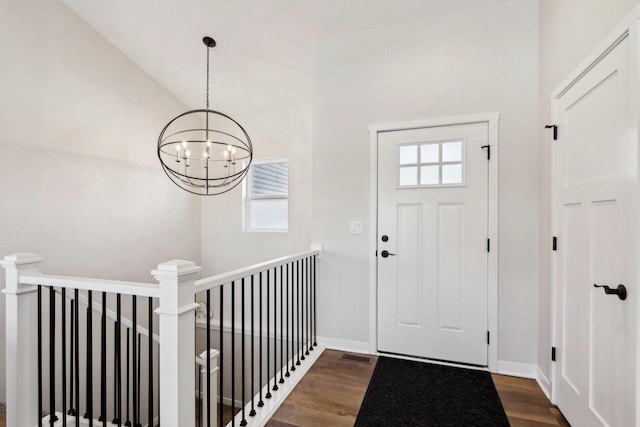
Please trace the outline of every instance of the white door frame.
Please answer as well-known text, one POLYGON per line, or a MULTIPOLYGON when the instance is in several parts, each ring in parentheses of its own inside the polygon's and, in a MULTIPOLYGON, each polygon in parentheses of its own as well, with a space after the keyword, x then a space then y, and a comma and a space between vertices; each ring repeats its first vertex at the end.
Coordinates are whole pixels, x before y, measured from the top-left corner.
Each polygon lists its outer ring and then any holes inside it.
MULTIPOLYGON (((636 6, 632 11, 619 25, 615 27, 579 66, 573 70, 551 94, 550 99, 552 120, 557 121, 559 112, 558 104, 560 98, 569 90, 589 71, 623 40, 628 38, 631 44, 630 51, 635 52, 637 56, 635 61, 630 61, 631 67, 629 71, 630 76, 635 76, 631 79, 629 97, 640 98, 640 84, 638 76, 640 72, 640 6, 636 6)), ((551 260, 551 338, 550 347, 557 347, 556 329, 560 318, 560 312, 556 296, 559 284, 555 274, 557 268, 554 252, 550 252, 551 260)), ((555 235, 558 227, 554 213, 556 188, 554 187, 556 170, 556 143, 552 141, 551 157, 551 173, 552 197, 550 202, 552 235, 555 235)), ((635 347, 636 351, 636 408, 640 408, 640 358, 640 327, 636 327, 635 347)), ((550 371, 551 402, 555 404, 557 395, 556 385, 557 365, 552 361, 550 371)), ((640 307, 636 307, 636 325, 640 325, 640 307)), ((640 116, 636 124, 636 138, 640 133, 640 116)), ((636 271, 636 277, 640 277, 640 258, 635 264, 639 267, 636 271)), ((640 416, 636 415, 636 425, 640 427, 640 416)), ((636 299, 632 299, 630 303, 635 303, 636 299)))
POLYGON ((369 298, 370 354, 378 354, 377 329, 377 259, 376 255, 378 239, 378 133, 389 131, 483 123, 488 123, 488 143, 491 147, 491 158, 488 165, 488 237, 491 242, 491 249, 488 255, 488 328, 490 334, 490 343, 488 347, 488 369, 492 372, 497 372, 498 366, 498 156, 498 132, 499 112, 458 116, 402 122, 373 124, 369 126, 370 142, 370 195, 369 218, 369 298))

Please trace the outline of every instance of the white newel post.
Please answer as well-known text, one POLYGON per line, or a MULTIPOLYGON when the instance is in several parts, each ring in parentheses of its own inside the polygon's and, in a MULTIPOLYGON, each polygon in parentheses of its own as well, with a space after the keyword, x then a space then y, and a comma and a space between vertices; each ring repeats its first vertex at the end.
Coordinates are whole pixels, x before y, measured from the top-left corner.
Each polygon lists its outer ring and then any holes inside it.
POLYGON ((195 302, 195 282, 202 268, 191 261, 174 260, 159 265, 157 270, 151 271, 160 284, 159 307, 155 310, 159 317, 160 343, 159 347, 160 379, 160 418, 164 427, 195 426, 195 378, 193 374, 195 341, 195 309, 199 306, 195 302))
POLYGON ((6 426, 34 426, 39 425, 37 392, 38 394, 37 361, 38 354, 37 341, 37 286, 20 284, 20 276, 26 274, 39 274, 39 267, 43 260, 39 255, 25 253, 20 253, 7 256, 0 263, 6 272, 6 285, 4 290, 6 305, 6 398, 7 411, 6 426))
POLYGON ((200 374, 203 380, 201 394, 203 404, 200 416, 203 421, 202 425, 205 426, 210 425, 208 424, 207 407, 206 402, 210 401, 211 424, 216 426, 218 399, 217 388, 218 384, 217 377, 218 367, 217 358, 218 360, 219 351, 211 349, 208 356, 206 350, 200 354, 200 358, 205 363, 200 370, 200 374), (207 375, 207 365, 206 367, 207 356, 210 360, 210 375, 207 375), (207 383, 211 384, 211 396, 207 392, 207 383))

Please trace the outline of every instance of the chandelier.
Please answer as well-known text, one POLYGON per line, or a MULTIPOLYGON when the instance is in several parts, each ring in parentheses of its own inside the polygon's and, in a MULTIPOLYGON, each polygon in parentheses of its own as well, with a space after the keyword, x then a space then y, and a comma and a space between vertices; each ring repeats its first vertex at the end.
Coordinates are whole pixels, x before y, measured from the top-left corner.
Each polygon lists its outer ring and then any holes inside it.
POLYGON ((224 113, 209 109, 209 63, 210 49, 216 46, 215 40, 210 37, 203 37, 203 43, 207 46, 206 108, 188 111, 177 116, 164 127, 159 135, 157 153, 163 169, 169 178, 182 189, 197 195, 217 195, 229 191, 238 185, 247 174, 253 155, 253 148, 249 135, 239 123, 224 113))

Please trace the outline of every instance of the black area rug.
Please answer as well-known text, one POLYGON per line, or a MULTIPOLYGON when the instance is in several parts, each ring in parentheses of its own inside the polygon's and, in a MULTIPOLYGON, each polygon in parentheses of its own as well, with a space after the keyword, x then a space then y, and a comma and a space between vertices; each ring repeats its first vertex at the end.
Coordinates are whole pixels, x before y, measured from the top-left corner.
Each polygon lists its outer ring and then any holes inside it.
POLYGON ((355 427, 386 426, 510 426, 490 374, 487 372, 384 357, 379 358, 356 421, 355 427))

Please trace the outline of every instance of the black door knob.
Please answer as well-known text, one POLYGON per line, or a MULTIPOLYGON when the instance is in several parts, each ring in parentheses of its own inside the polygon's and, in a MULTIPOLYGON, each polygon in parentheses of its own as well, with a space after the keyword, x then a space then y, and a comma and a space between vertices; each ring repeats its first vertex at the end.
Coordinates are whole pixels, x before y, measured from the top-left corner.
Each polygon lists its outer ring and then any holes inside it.
POLYGON ((389 256, 395 256, 396 254, 391 253, 386 250, 384 250, 381 252, 381 256, 384 258, 387 258, 389 256))

